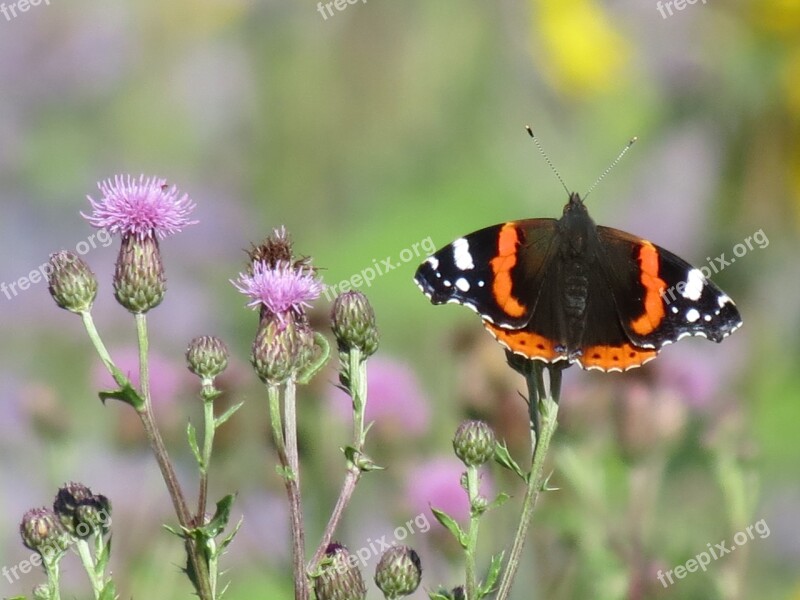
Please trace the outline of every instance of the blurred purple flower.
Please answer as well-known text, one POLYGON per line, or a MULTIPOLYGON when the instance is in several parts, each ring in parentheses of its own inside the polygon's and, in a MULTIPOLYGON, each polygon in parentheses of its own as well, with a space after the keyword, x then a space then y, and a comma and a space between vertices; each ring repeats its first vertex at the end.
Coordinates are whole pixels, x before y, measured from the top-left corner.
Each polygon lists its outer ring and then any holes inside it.
MULTIPOLYGON (((405 364, 392 359, 376 357, 369 360, 367 367, 368 377, 366 415, 367 422, 375 422, 375 430, 383 435, 396 431, 404 437, 411 435, 422 435, 428 430, 430 418, 430 404, 423 392, 419 382, 412 369, 405 364)), ((334 413, 344 421, 352 420, 352 406, 350 397, 341 389, 331 386, 328 396, 328 403, 334 413)))
MULTIPOLYGON (((227 558, 231 564, 262 564, 265 558, 270 565, 288 565, 291 556, 289 550, 291 546, 288 509, 284 497, 264 490, 250 490, 240 494, 237 506, 241 511, 245 524, 227 551, 227 558)), ((235 524, 239 519, 234 515, 230 520, 235 524)))
POLYGON ((114 179, 99 182, 98 186, 104 197, 98 202, 87 196, 93 210, 92 216, 82 214, 92 226, 123 235, 134 235, 140 239, 155 236, 162 239, 181 230, 184 226, 194 224, 198 221, 188 221, 188 215, 196 207, 186 194, 180 197, 176 186, 169 187, 164 179, 153 177, 146 179, 142 174, 138 181, 129 175, 125 178, 118 174, 114 179))
POLYGON ((247 306, 253 308, 263 306, 272 313, 281 318, 290 312, 299 313, 321 294, 323 285, 311 269, 304 267, 297 267, 285 262, 280 262, 272 268, 262 261, 255 261, 252 266, 252 273, 240 273, 239 279, 230 281, 240 292, 251 298, 247 306))
MULTIPOLYGON (((405 490, 405 497, 414 514, 430 514, 431 507, 444 511, 454 518, 462 522, 468 519, 470 510, 469 503, 466 493, 459 483, 465 468, 461 461, 454 457, 438 457, 431 460, 414 468, 408 473, 405 490)), ((480 485, 480 493, 489 500, 493 500, 493 486, 486 473, 482 471, 480 485)))

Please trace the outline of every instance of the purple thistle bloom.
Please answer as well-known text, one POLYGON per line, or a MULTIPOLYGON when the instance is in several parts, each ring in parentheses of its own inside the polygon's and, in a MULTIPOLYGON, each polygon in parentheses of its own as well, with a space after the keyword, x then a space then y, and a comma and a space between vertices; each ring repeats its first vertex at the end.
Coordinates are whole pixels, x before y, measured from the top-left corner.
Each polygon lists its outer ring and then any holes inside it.
POLYGON ((242 293, 252 298, 247 305, 252 308, 263 306, 269 311, 282 319, 284 315, 292 311, 299 314, 314 300, 320 295, 324 286, 311 269, 305 268, 297 268, 286 262, 280 262, 273 267, 269 267, 264 261, 255 261, 252 266, 252 273, 240 273, 238 280, 231 280, 232 284, 242 293))
POLYGON ((186 194, 180 197, 176 186, 169 187, 164 179, 153 177, 147 179, 142 174, 138 181, 130 176, 125 177, 118 175, 113 178, 97 183, 103 197, 99 202, 87 196, 93 210, 92 216, 81 213, 94 227, 105 229, 111 233, 135 236, 139 239, 155 236, 161 239, 178 232, 185 226, 198 223, 188 220, 188 215, 196 207, 186 194))

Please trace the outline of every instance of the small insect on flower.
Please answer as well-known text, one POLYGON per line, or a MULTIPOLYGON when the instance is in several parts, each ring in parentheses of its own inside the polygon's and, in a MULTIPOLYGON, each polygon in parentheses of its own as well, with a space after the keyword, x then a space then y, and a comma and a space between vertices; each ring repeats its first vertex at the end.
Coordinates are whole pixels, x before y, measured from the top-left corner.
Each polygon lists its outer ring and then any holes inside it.
POLYGON ((81 214, 93 226, 126 236, 131 235, 141 239, 155 236, 161 239, 181 231, 183 227, 198 223, 187 218, 196 206, 186 194, 180 195, 176 186, 169 187, 164 179, 156 177, 145 178, 142 174, 138 180, 130 176, 117 175, 113 178, 97 183, 103 198, 96 201, 87 195, 92 208, 92 215, 81 214))
POLYGON ((319 297, 323 289, 323 285, 310 268, 294 266, 287 262, 281 262, 270 268, 265 262, 259 261, 252 264, 252 273, 240 273, 238 279, 230 281, 239 291, 250 298, 247 306, 254 308, 262 306, 281 319, 290 313, 302 314, 305 308, 310 307, 310 302, 319 297))

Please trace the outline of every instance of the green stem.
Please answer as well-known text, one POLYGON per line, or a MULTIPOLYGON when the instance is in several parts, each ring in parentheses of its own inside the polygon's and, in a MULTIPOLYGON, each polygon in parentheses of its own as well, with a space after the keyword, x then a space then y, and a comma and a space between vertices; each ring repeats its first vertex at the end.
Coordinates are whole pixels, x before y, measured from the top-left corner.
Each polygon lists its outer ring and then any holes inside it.
POLYGON ((76 542, 76 548, 82 564, 90 581, 93 591, 95 599, 99 600, 101 594, 104 586, 103 578, 98 576, 93 558, 87 541, 79 538, 76 542))
POLYGON ((481 511, 477 509, 477 503, 479 495, 479 487, 478 470, 476 466, 469 466, 467 469, 467 490, 471 509, 470 514, 470 523, 468 532, 467 545, 465 550, 466 558, 466 600, 478 600, 478 584, 476 564, 476 556, 479 526, 481 511))
MULTIPOLYGON (((144 402, 142 408, 137 411, 169 492, 180 525, 185 529, 191 529, 194 525, 193 520, 161 435, 155 423, 150 392, 148 351, 149 345, 146 316, 140 313, 135 315, 139 348, 140 384, 141 392, 144 402)), ((215 600, 211 589, 208 567, 195 541, 187 538, 186 547, 195 576, 193 582, 201 600, 215 600)))
POLYGON ((204 441, 202 453, 202 463, 199 467, 200 473, 200 481, 198 505, 198 512, 196 518, 197 523, 202 526, 205 522, 205 516, 207 501, 208 479, 208 472, 213 448, 213 444, 215 433, 215 422, 213 401, 213 397, 207 398, 204 393, 204 441))
POLYGON ((527 361, 529 365, 520 371, 526 378, 531 406, 531 415, 535 412, 540 417, 538 437, 533 425, 537 421, 532 421, 531 439, 532 451, 532 465, 528 477, 528 482, 519 524, 504 572, 502 576, 496 600, 507 600, 517 570, 535 505, 544 482, 543 473, 546 455, 557 425, 558 401, 560 395, 561 375, 561 366, 549 366, 550 379, 550 394, 540 395, 545 389, 543 376, 544 368, 543 363, 536 361, 527 361))
POLYGON ((43 560, 44 567, 48 578, 48 584, 49 600, 60 600, 60 591, 59 587, 60 571, 58 560, 59 561, 62 556, 56 556, 53 561, 43 560))
POLYGON ((293 545, 293 561, 295 584, 295 600, 308 600, 310 596, 309 585, 305 567, 305 536, 302 509, 298 444, 297 435, 296 394, 296 382, 291 379, 285 383, 284 392, 284 406, 286 453, 291 477, 286 479, 286 484, 289 500, 293 545))
MULTIPOLYGON (((354 412, 352 445, 358 455, 363 453, 366 440, 365 421, 365 413, 367 398, 367 375, 366 360, 358 348, 351 348, 348 353, 347 371, 348 375, 349 390, 352 399, 354 412)), ((361 476, 362 472, 358 465, 348 464, 347 472, 337 501, 319 544, 309 565, 309 569, 312 573, 316 571, 334 535, 343 514, 352 497, 361 476)))

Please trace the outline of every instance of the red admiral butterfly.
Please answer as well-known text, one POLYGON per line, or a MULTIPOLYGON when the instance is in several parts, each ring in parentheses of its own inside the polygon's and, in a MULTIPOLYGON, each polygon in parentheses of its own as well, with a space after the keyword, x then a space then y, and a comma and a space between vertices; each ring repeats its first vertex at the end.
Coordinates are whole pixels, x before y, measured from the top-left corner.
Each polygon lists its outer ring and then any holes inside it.
POLYGON ((525 357, 550 363, 565 360, 587 369, 622 371, 637 367, 655 358, 662 347, 687 336, 702 336, 719 343, 743 323, 731 298, 684 260, 649 241, 616 229, 595 225, 578 193, 571 193, 560 219, 528 219, 495 225, 462 237, 432 255, 418 267, 414 280, 433 304, 455 303, 465 305, 480 315, 487 330, 507 349, 525 357))

